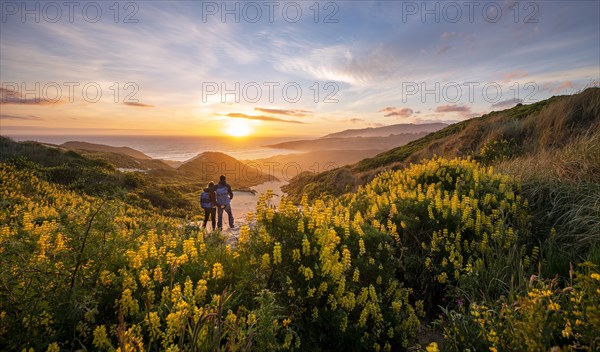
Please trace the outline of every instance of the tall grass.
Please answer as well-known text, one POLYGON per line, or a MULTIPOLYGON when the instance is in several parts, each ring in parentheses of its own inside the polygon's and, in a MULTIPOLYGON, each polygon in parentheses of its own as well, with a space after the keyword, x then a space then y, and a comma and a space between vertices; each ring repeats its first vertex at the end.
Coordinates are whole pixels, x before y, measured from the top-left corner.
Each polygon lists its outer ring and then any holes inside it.
POLYGON ((521 176, 523 184, 523 191, 528 199, 533 217, 533 228, 540 241, 546 241, 542 249, 546 262, 545 268, 546 274, 557 273, 564 275, 569 269, 569 262, 588 260, 600 264, 600 132, 593 131, 582 136, 560 149, 545 149, 532 156, 517 158, 502 162, 497 166, 497 170, 521 176))

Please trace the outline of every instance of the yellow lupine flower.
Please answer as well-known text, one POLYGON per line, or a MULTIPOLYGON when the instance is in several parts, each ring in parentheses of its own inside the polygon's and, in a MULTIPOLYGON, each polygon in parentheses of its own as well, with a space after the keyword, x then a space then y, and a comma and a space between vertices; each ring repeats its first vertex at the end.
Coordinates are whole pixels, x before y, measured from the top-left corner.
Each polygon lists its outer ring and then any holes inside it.
POLYGON ((269 268, 270 264, 270 256, 268 253, 264 253, 262 256, 261 263, 261 267, 265 269, 269 268))
POLYGON ((146 288, 150 286, 151 279, 146 269, 142 269, 139 274, 139 280, 142 287, 146 288))
POLYGON ((548 309, 552 311, 559 311, 560 309, 560 305, 552 300, 550 300, 550 302, 548 306, 548 309))
POLYGON ((257 318, 255 314, 253 313, 249 313, 247 319, 247 324, 250 326, 255 325, 257 322, 257 318))
POLYGON ((296 262, 300 261, 301 257, 301 253, 299 248, 298 250, 297 248, 292 250, 292 258, 294 262, 296 262))
POLYGON ((365 244, 363 238, 359 239, 359 256, 361 256, 365 254, 366 252, 365 244))
POLYGON ((352 260, 351 259, 351 254, 348 248, 344 248, 342 252, 342 256, 343 260, 344 269, 346 269, 350 268, 352 260))
POLYGON ((217 262, 213 264, 212 273, 212 277, 215 279, 220 279, 224 277, 224 272, 222 264, 217 262))
POLYGON ((429 352, 439 352, 438 344, 436 342, 432 342, 426 347, 426 351, 429 352))
POLYGON ((306 236, 305 236, 302 241, 302 254, 306 256, 310 255, 311 247, 310 243, 307 238, 306 236))
POLYGON ((360 273, 359 269, 357 268, 355 268, 353 275, 353 282, 357 282, 359 281, 360 273))
POLYGON ((162 283, 163 281, 163 277, 162 270, 160 266, 157 266, 154 270, 153 274, 154 280, 155 281, 159 283, 162 283))
POLYGON ((282 251, 281 244, 278 242, 276 242, 273 251, 273 264, 280 264, 282 261, 282 251))
POLYGON ((99 350, 104 349, 108 349, 113 346, 111 346, 110 340, 107 333, 106 326, 104 325, 100 325, 95 328, 93 334, 94 338, 93 339, 93 345, 99 350))

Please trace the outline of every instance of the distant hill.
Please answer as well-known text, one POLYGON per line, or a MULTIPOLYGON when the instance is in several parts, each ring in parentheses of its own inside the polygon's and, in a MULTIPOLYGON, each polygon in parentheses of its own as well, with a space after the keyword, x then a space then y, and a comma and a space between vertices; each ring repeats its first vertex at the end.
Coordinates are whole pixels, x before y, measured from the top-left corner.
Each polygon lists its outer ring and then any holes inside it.
POLYGON ((153 170, 163 170, 172 171, 174 168, 164 161, 157 159, 139 159, 126 154, 115 152, 95 151, 79 149, 75 150, 72 150, 86 157, 93 159, 103 160, 111 164, 116 168, 126 170, 147 172, 153 170))
POLYGON ((421 133, 426 132, 434 132, 448 126, 448 124, 442 123, 428 123, 426 124, 398 124, 380 127, 357 129, 348 129, 343 131, 330 134, 324 136, 321 138, 338 138, 361 137, 380 137, 392 135, 421 133))
POLYGON ((114 153, 125 155, 141 160, 148 160, 153 159, 142 152, 136 150, 129 147, 116 147, 99 144, 90 143, 86 142, 74 141, 67 141, 59 146, 70 150, 79 150, 94 151, 114 153))
POLYGON ((589 88, 579 94, 568 96, 558 96, 529 105, 519 105, 507 110, 489 113, 480 117, 457 123, 404 145, 359 162, 353 165, 338 168, 317 175, 306 173, 293 179, 282 189, 297 200, 303 193, 315 198, 324 194, 338 195, 351 191, 373 179, 375 175, 384 170, 402 168, 410 164, 437 155, 449 158, 460 156, 471 156, 485 163, 494 164, 513 159, 525 159, 536 160, 536 155, 546 154, 547 163, 536 167, 550 168, 561 162, 553 151, 558 151, 568 148, 577 150, 579 144, 586 145, 586 153, 591 153, 590 160, 596 160, 598 135, 600 130, 600 88, 589 88))
POLYGON ((235 187, 248 187, 271 180, 275 180, 278 178, 270 178, 267 172, 259 169, 251 165, 247 165, 232 157, 226 154, 218 152, 204 152, 180 165, 177 169, 177 173, 188 178, 192 178, 206 182, 213 181, 218 183, 220 174, 226 175, 228 183, 235 187))
POLYGON ((177 161, 164 159, 160 159, 161 161, 174 168, 177 168, 185 162, 182 161, 177 161))
POLYGON ((110 147, 105 149, 98 145, 93 148, 106 150, 98 151, 80 149, 72 150, 61 146, 30 141, 26 142, 16 142, 6 137, 0 136, 0 162, 12 163, 20 168, 33 168, 41 171, 47 181, 65 186, 70 189, 93 195, 104 197, 108 195, 120 197, 127 202, 145 208, 152 206, 169 211, 178 216, 187 216, 190 212, 194 214, 199 213, 198 196, 208 181, 217 181, 220 174, 228 175, 228 182, 235 190, 251 187, 269 180, 268 174, 247 165, 223 153, 204 153, 189 161, 181 164, 180 168, 173 168, 161 160, 155 159, 138 159, 129 155, 107 150, 125 151, 129 154, 130 150, 110 147))
POLYGON ((338 167, 353 164, 363 159, 374 156, 383 151, 380 150, 327 150, 293 154, 278 155, 266 158, 244 161, 247 165, 251 165, 259 168, 265 172, 271 172, 278 178, 285 180, 289 180, 300 173, 305 172, 317 173, 338 167))
POLYGON ((323 138, 311 140, 300 140, 280 143, 266 146, 271 148, 295 150, 310 151, 339 150, 344 150, 350 148, 353 150, 385 150, 402 145, 420 138, 426 135, 426 132, 417 133, 390 135, 386 137, 363 137, 333 138, 323 138))

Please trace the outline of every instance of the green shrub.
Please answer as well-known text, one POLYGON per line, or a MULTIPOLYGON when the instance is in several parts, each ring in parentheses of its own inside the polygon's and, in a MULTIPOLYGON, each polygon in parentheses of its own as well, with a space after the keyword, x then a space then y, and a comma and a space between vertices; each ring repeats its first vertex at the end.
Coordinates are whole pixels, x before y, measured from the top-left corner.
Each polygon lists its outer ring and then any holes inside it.
POLYGON ((466 312, 446 311, 442 323, 446 340, 446 348, 450 351, 463 351, 467 350, 478 351, 547 351, 551 350, 570 351, 594 351, 600 348, 600 338, 597 333, 600 329, 600 273, 592 263, 584 263, 572 274, 573 280, 562 287, 556 279, 548 280, 532 279, 525 293, 513 301, 500 300, 487 305, 472 303, 466 312))

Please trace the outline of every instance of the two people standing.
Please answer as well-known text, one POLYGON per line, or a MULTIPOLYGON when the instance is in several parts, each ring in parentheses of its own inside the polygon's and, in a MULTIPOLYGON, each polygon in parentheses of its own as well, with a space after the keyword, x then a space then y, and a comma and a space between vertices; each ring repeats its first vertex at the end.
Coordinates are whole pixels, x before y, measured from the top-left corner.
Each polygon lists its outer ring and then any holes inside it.
POLYGON ((226 181, 226 177, 221 174, 219 183, 215 186, 213 182, 210 182, 201 195, 200 199, 202 208, 204 209, 205 215, 203 225, 204 229, 206 226, 208 221, 211 220, 213 230, 215 230, 215 222, 217 222, 217 228, 222 231, 223 215, 224 210, 228 215, 229 228, 234 228, 234 219, 231 208, 231 201, 233 198, 233 193, 230 186, 226 181), (215 213, 218 213, 218 221, 215 220, 215 213))

